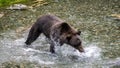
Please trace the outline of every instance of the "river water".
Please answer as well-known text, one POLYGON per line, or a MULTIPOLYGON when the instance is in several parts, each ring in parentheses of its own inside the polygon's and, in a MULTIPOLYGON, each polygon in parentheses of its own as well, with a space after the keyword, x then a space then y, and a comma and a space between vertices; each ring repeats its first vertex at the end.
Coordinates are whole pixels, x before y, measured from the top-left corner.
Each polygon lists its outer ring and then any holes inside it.
POLYGON ((120 1, 118 0, 107 0, 109 1, 101 0, 74 0, 55 0, 45 5, 36 7, 35 8, 23 11, 19 10, 6 10, 8 11, 3 10, 1 11, 6 13, 5 17, 1 18, 0 22, 11 23, 16 27, 21 26, 21 27, 14 29, 10 29, 1 33, 0 34, 0 64, 11 61, 23 63, 24 61, 26 62, 30 62, 34 67, 31 68, 38 68, 40 67, 45 68, 45 67, 52 68, 113 68, 120 67, 120 34, 120 20, 117 16, 120 12, 120 1), (24 43, 27 37, 29 30, 29 29, 32 24, 39 16, 43 15, 45 14, 52 14, 56 15, 70 23, 70 24, 76 28, 79 28, 82 32, 81 36, 80 36, 82 40, 84 49, 85 49, 85 53, 79 53, 79 52, 68 45, 63 45, 62 47, 56 46, 56 54, 51 54, 49 51, 49 45, 48 41, 42 33, 39 38, 33 43, 32 42, 31 48, 26 48, 24 47, 24 43), (27 27, 23 25, 27 25, 28 23, 28 27, 27 27))

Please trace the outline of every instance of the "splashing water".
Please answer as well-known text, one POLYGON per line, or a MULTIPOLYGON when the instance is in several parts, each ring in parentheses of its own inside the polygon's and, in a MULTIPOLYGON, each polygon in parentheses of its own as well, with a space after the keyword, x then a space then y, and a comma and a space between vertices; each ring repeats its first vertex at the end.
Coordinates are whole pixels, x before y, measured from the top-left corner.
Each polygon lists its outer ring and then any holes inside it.
POLYGON ((99 47, 95 46, 90 46, 85 48, 85 53, 83 55, 87 57, 98 58, 100 55, 101 49, 99 47))
POLYGON ((90 46, 85 48, 85 53, 81 53, 78 51, 75 52, 75 56, 76 54, 79 58, 79 60, 83 60, 89 62, 93 62, 97 60, 100 60, 101 58, 101 49, 99 47, 95 46, 90 46))
MULTIPOLYGON (((46 61, 46 64, 48 63, 49 64, 54 64, 54 62, 51 62, 56 59, 63 58, 64 56, 65 60, 74 60, 74 59, 78 61, 84 60, 85 61, 92 61, 90 60, 94 61, 99 59, 98 58, 100 59, 101 53, 101 49, 95 45, 91 45, 87 47, 83 48, 85 49, 85 53, 81 53, 77 50, 73 48, 68 45, 63 45, 65 46, 55 46, 56 55, 52 56, 54 55, 52 54, 48 51, 43 51, 40 49, 41 50, 37 50, 33 48, 22 48, 23 51, 24 49, 24 54, 30 55, 29 56, 28 60, 29 59, 31 61, 35 61, 39 63, 43 63, 41 64, 45 63, 45 61, 46 61), (46 59, 46 57, 47 57, 49 61, 46 60, 45 59, 46 59), (40 57, 42 57, 42 59, 44 60, 43 62, 40 57), (52 60, 50 59, 48 58, 52 58, 52 60), (44 55, 45 57, 43 57, 44 55)), ((22 43, 26 40, 23 38, 20 39, 18 39, 13 42, 16 44, 18 44, 18 46, 22 45, 22 46, 26 44, 22 43)), ((41 42, 38 42, 40 43, 36 43, 40 45, 38 46, 41 46, 41 42)), ((46 47, 49 48, 49 45, 46 47)), ((33 45, 31 46, 34 46, 36 44, 33 45)))

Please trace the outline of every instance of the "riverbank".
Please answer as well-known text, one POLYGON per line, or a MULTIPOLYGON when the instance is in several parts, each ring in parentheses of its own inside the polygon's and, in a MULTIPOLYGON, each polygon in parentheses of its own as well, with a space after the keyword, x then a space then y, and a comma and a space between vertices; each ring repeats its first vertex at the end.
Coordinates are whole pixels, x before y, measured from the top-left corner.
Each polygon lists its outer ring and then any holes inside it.
MULTIPOLYGON (((38 0, 31 1, 29 0, 29 3, 28 0, 22 0, 15 2, 13 0, 12 4, 10 0, 10 4, 11 5, 11 4, 14 5, 14 3, 18 3, 18 4, 17 8, 19 9, 16 9, 15 10, 13 5, 11 8, 11 6, 10 7, 8 3, 8 5, 4 5, 6 6, 2 5, 3 6, 5 7, 0 7, 0 32, 3 32, 7 30, 16 29, 18 27, 20 27, 29 26, 30 22, 32 24, 34 21, 35 20, 30 18, 36 18, 36 15, 34 14, 36 11, 36 9, 35 8, 39 6, 39 7, 45 5, 49 3, 50 2, 46 0, 42 1, 44 0, 40 0, 36 1, 38 0), (22 3, 24 7, 25 4, 25 8, 23 7, 23 9, 20 9, 22 7, 19 8, 19 4, 22 5, 22 3)), ((7 4, 6 1, 5 4, 7 4)), ((8 1, 9 3, 9 0, 8 1)))

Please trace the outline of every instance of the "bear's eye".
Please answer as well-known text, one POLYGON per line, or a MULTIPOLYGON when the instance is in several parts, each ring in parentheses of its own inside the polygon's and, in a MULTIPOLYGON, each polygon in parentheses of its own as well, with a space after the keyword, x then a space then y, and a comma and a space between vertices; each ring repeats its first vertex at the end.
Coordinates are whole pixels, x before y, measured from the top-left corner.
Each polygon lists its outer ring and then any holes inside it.
POLYGON ((78 31, 77 34, 80 35, 81 33, 81 31, 78 31))
POLYGON ((69 36, 66 38, 69 42, 71 40, 71 36, 69 36))

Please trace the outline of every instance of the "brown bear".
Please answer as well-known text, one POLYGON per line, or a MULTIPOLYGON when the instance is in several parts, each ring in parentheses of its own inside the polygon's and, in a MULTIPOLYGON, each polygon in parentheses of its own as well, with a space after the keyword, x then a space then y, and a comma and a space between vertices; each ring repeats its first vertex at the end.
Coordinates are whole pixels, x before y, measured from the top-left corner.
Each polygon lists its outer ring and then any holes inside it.
POLYGON ((54 47, 55 45, 59 45, 61 46, 65 43, 73 47, 81 52, 84 52, 84 50, 82 46, 81 39, 80 41, 79 36, 81 32, 82 31, 78 31, 76 30, 67 23, 59 18, 53 15, 45 15, 43 16, 38 19, 37 20, 33 25, 30 30, 28 37, 25 43, 27 44, 27 47, 29 45, 36 40, 41 33, 42 33, 51 41, 50 46, 50 51, 51 53, 55 53, 54 47))

